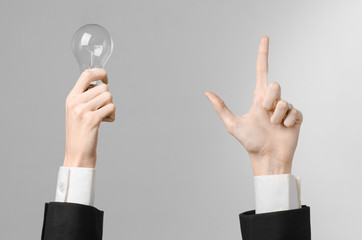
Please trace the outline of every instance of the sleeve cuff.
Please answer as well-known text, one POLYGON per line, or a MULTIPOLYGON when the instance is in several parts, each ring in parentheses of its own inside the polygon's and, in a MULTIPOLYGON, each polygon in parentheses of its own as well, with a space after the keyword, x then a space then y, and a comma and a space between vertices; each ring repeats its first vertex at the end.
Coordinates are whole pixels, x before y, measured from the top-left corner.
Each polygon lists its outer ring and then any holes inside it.
POLYGON ((300 191, 300 179, 290 174, 282 174, 280 175, 272 175, 256 176, 254 177, 255 191, 255 208, 257 214, 287 210, 297 209, 301 208, 300 191))
POLYGON ((58 174, 58 179, 57 184, 55 202, 63 202, 76 203, 80 204, 94 206, 95 184, 95 168, 67 167, 60 167, 58 174))
POLYGON ((247 240, 266 240, 264 239, 273 240, 311 240, 310 213, 310 208, 307 206, 302 206, 302 208, 292 210, 275 212, 260 214, 255 214, 255 211, 251 211, 245 212, 239 215, 241 229, 242 235, 242 239, 247 240))

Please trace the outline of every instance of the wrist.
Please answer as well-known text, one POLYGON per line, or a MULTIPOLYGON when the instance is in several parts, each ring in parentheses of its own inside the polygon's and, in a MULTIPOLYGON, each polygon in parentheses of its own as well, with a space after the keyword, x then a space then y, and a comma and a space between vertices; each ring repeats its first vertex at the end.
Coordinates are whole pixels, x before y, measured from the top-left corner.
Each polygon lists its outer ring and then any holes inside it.
POLYGON ((67 157, 67 155, 64 159, 63 166, 66 167, 76 167, 91 168, 95 168, 96 162, 96 158, 85 158, 67 157))
POLYGON ((290 160, 285 161, 285 160, 276 159, 272 157, 268 156, 261 156, 263 157, 258 156, 250 155, 254 176, 269 175, 290 174, 291 174, 292 165, 292 161, 290 160))

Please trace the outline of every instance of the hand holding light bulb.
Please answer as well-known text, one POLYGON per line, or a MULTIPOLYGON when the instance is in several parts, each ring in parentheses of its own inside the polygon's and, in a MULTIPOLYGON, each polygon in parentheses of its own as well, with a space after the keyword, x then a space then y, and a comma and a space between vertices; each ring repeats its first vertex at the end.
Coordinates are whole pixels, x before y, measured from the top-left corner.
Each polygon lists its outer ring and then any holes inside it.
POLYGON ((108 79, 106 71, 102 69, 112 52, 113 45, 112 40, 106 29, 96 24, 89 24, 82 27, 74 34, 72 42, 72 49, 79 63, 81 74, 76 84, 69 94, 66 101, 66 149, 64 162, 64 166, 71 167, 83 167, 94 168, 96 164, 96 153, 98 137, 98 131, 101 121, 112 122, 115 120, 115 106, 113 103, 112 96, 108 89, 108 79))
POLYGON ((66 100, 66 150, 64 162, 64 166, 71 167, 83 167, 94 168, 96 164, 96 152, 99 126, 102 121, 111 122, 115 121, 115 106, 113 103, 111 94, 108 90, 108 80, 106 71, 103 69, 94 68, 94 69, 85 70, 81 75, 74 87, 69 94, 66 100), (87 89, 90 83, 95 81, 99 79, 102 83, 88 90, 87 89))

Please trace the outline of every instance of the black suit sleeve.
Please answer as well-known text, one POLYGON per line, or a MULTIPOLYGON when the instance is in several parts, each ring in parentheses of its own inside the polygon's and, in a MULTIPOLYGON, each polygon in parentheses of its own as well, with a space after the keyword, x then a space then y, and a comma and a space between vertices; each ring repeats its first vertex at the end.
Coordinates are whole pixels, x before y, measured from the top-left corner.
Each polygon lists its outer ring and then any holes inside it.
POLYGON ((72 203, 51 202, 45 204, 44 220, 41 240, 102 240, 103 222, 103 212, 91 206, 72 203))
POLYGON ((275 212, 259 214, 255 214, 255 211, 250 211, 243 213, 239 215, 240 221, 241 229, 243 240, 311 240, 310 213, 310 208, 306 206, 301 207, 303 208, 292 210, 275 212))

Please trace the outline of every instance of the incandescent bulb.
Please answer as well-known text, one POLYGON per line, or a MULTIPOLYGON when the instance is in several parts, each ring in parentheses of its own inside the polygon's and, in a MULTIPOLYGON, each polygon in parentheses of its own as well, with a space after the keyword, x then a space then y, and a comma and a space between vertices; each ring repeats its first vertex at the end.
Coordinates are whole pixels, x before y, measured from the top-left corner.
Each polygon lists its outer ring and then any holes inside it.
MULTIPOLYGON (((103 68, 112 53, 113 47, 113 42, 111 37, 107 30, 103 27, 99 25, 95 24, 87 24, 78 29, 75 33, 72 40, 72 49, 75 56, 79 64, 80 70, 82 72, 87 69, 96 68, 103 68)), ((99 80, 91 83, 93 85, 97 85, 103 82, 99 80)))

